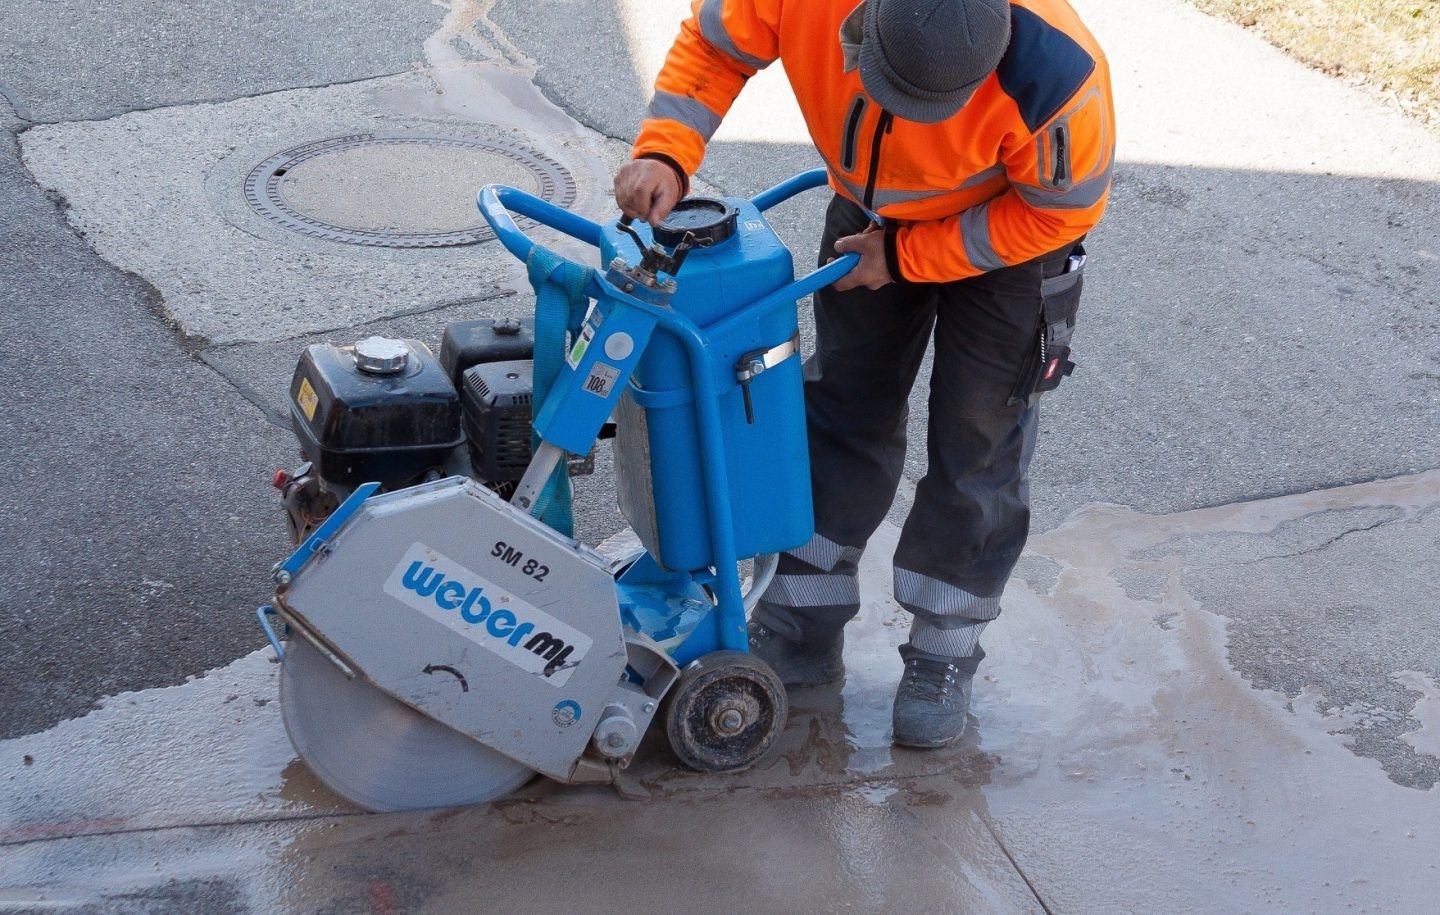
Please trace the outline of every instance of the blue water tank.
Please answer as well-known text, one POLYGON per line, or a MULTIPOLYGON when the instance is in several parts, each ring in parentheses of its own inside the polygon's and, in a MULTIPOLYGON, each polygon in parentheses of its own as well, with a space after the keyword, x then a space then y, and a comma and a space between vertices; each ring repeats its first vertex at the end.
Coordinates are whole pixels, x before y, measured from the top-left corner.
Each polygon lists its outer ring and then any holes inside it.
MULTIPOLYGON (((617 414, 616 471, 621 509, 647 549, 667 570, 690 571, 715 565, 701 461, 701 435, 718 435, 724 455, 737 558, 743 558, 797 547, 811 539, 813 520, 799 348, 749 382, 754 422, 747 421, 744 394, 736 378, 736 363, 749 354, 783 349, 799 335, 796 302, 785 301, 731 323, 726 320, 794 279, 792 256, 754 205, 741 198, 724 198, 738 211, 735 234, 707 248, 693 248, 675 278, 678 288, 669 305, 695 323, 708 338, 704 367, 714 380, 719 399, 720 428, 702 430, 697 416, 690 359, 682 341, 659 329, 643 355, 617 414)), ((631 264, 640 258, 632 239, 611 225, 601 242, 605 263, 618 254, 631 264)), ((649 241, 648 228, 636 226, 649 241)))

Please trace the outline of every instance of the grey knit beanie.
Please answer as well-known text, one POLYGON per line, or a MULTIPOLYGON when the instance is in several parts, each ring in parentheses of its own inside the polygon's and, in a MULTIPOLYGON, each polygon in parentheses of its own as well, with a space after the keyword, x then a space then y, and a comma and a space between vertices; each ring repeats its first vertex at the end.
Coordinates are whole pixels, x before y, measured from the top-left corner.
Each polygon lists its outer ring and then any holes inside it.
POLYGON ((926 123, 942 121, 957 112, 1000 61, 1010 39, 1010 12, 1007 0, 866 0, 859 68, 863 86, 872 99, 899 118, 926 123))

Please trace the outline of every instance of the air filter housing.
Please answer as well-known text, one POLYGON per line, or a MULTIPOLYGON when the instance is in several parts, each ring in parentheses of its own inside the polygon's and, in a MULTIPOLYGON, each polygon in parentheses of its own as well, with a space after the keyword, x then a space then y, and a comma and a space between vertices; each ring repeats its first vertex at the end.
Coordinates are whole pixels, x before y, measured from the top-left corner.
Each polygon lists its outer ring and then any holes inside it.
POLYGON ((463 373, 476 364, 532 359, 534 346, 534 321, 530 318, 486 318, 477 320, 450 323, 444 329, 439 358, 440 364, 457 389, 463 388, 463 373))
POLYGON ((464 419, 474 475, 488 483, 514 482, 521 479, 531 458, 532 369, 534 364, 528 359, 477 364, 463 371, 462 399, 464 419))

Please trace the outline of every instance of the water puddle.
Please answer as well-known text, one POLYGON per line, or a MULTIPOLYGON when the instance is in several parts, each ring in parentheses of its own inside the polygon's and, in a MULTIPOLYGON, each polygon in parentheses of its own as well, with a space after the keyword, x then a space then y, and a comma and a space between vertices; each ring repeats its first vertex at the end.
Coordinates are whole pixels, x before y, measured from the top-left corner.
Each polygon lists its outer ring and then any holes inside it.
MULTIPOLYGON (((975 698, 986 750, 997 758, 986 798, 999 835, 1049 903, 1062 910, 1105 909, 1122 893, 1128 909, 1177 911, 1331 909, 1346 905, 1386 911, 1423 911, 1437 883, 1435 848, 1440 846, 1440 793, 1403 787, 1389 779, 1376 761, 1355 755, 1343 730, 1356 720, 1324 708, 1315 689, 1291 697, 1255 687, 1230 666, 1227 620, 1188 591, 1195 568, 1206 571, 1209 593, 1223 593, 1227 573, 1262 554, 1290 563, 1307 562, 1308 551, 1369 528, 1369 515, 1416 517, 1436 502, 1440 475, 1430 475, 1161 517, 1143 515, 1118 506, 1091 506, 1031 543, 1032 552, 1060 570, 1052 590, 1038 591, 1022 581, 1011 583, 1005 616, 987 632, 990 656, 975 698), (1301 550, 1285 546, 1302 518, 1324 534, 1301 550), (1350 518, 1335 531, 1324 531, 1327 511, 1350 518), (1233 549, 1241 536, 1258 540, 1248 552, 1233 549)), ((1395 678, 1416 692, 1414 746, 1434 748, 1435 682, 1412 671, 1395 678)), ((1234 594, 1234 600, 1264 600, 1265 594, 1234 594)), ((1327 574, 1351 575, 1343 565, 1327 574)))

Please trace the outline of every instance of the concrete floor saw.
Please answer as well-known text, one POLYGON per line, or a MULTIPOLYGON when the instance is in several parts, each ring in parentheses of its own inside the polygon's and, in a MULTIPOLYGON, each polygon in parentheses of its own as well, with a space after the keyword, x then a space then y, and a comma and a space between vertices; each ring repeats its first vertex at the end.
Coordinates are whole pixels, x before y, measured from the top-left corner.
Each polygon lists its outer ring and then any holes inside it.
POLYGON ((306 463, 276 477, 297 549, 274 569, 275 599, 257 614, 282 663, 281 706, 290 741, 319 778, 346 799, 374 811, 472 804, 502 797, 539 773, 563 783, 608 782, 627 765, 657 716, 679 760, 703 773, 743 769, 762 757, 786 724, 785 689, 770 667, 747 653, 745 616, 780 551, 806 543, 813 530, 798 342, 797 300, 845 275, 857 259, 850 254, 795 281, 791 256, 764 218, 764 210, 826 180, 818 169, 798 176, 752 199, 687 197, 660 226, 594 223, 512 188, 490 185, 479 192, 478 207, 507 250, 526 263, 537 292, 534 318, 461 322, 447 327, 438 359, 421 341, 371 337, 350 346, 314 345, 303 353, 291 383, 291 413, 306 463), (592 469, 594 443, 612 431, 618 505, 641 545, 617 560, 573 539, 569 476, 592 469), (517 226, 511 211, 597 247, 603 267, 585 267, 537 245, 517 226), (753 557, 756 570, 746 591, 739 564, 753 557))

